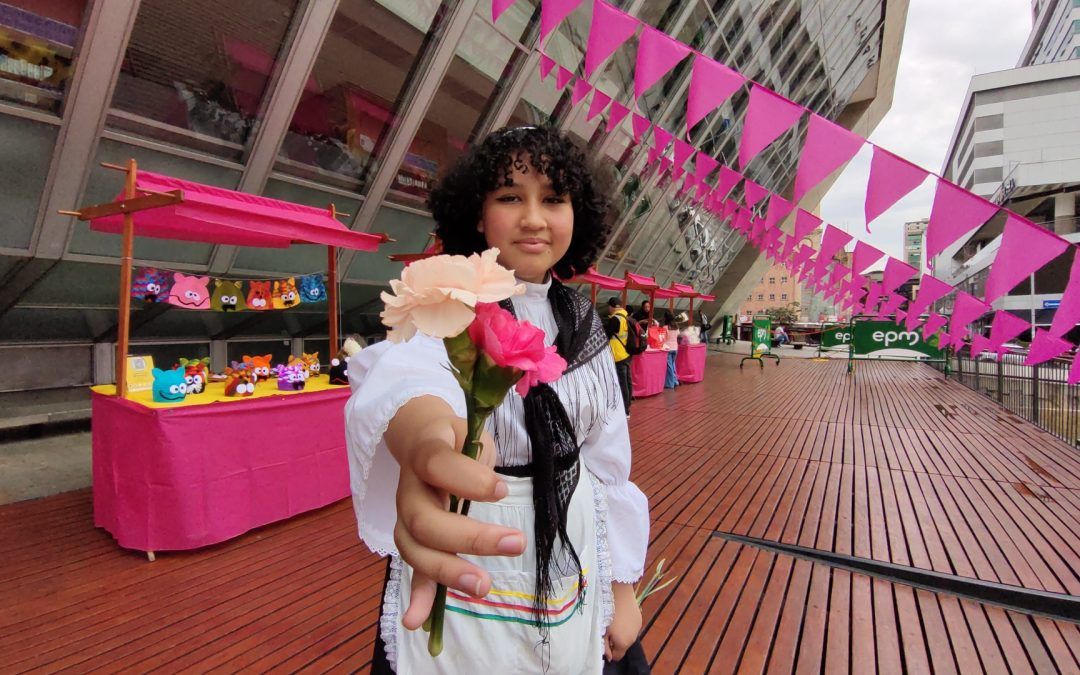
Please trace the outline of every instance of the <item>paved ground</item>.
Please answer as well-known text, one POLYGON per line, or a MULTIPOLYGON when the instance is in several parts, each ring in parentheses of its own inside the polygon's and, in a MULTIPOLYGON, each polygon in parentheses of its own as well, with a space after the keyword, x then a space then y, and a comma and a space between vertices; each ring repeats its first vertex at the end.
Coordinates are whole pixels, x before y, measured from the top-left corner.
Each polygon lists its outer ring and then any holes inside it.
POLYGON ((91 486, 91 440, 89 430, 65 433, 53 433, 34 438, 0 439, 0 504, 4 504, 47 496, 91 486))

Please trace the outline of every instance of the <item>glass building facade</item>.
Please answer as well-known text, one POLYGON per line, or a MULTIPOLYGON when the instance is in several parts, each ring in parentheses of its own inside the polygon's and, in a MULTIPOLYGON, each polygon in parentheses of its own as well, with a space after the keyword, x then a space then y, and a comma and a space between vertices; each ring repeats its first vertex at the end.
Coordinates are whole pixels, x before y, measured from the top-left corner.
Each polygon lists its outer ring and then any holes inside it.
MULTIPOLYGON (((645 171, 645 150, 632 143, 629 120, 608 134, 606 114, 586 121, 585 105, 571 106, 570 94, 537 77, 539 0, 517 0, 494 25, 487 0, 130 0, 4 0, 0 5, 0 186, 5 206, 0 223, 0 349, 26 364, 0 390, 68 386, 107 378, 116 328, 119 240, 56 211, 111 200, 121 189, 121 176, 99 165, 136 159, 142 169, 318 207, 333 204, 352 229, 387 233, 395 240, 375 254, 342 252, 339 262, 343 331, 378 335, 379 293, 401 269, 384 254, 422 251, 434 226, 424 203, 433 182, 470 144, 501 125, 554 123, 583 139, 615 170, 615 234, 598 263, 599 271, 618 276, 629 270, 706 290, 716 287, 740 252, 741 241, 724 225, 645 171), (66 375, 54 373, 57 362, 65 362, 66 375)), ((875 98, 887 28, 902 32, 906 3, 885 0, 665 1, 624 0, 612 4, 821 114, 836 120, 875 98)), ((326 345, 327 320, 319 309, 251 314, 134 311, 131 350, 169 360, 181 355, 235 355, 251 349, 288 350, 326 345)), ((268 277, 325 271, 325 249, 301 246, 279 251, 137 238, 136 264, 219 276, 268 277)), ((692 144, 733 164, 747 98, 740 92, 691 131, 692 144)), ((685 61, 638 101, 642 114, 671 131, 682 131, 690 67, 685 61)), ((800 124, 750 164, 747 176, 779 194, 789 190, 804 129, 800 124)), ((562 65, 581 74, 593 3, 585 2, 548 39, 545 50, 562 65)), ((625 105, 631 101, 636 38, 629 40, 589 82, 625 105)))

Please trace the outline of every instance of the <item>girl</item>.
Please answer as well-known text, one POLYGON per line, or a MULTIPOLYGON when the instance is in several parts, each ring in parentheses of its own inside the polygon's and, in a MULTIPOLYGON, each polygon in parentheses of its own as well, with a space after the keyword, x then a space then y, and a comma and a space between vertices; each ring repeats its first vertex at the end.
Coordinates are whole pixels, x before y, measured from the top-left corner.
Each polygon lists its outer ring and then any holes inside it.
POLYGON ((674 315, 670 310, 666 310, 664 316, 664 349, 667 353, 667 371, 665 383, 665 388, 672 389, 680 385, 677 377, 676 370, 676 360, 678 345, 680 331, 674 315))
POLYGON ((602 325, 589 300, 558 282, 588 269, 608 237, 607 202, 581 151, 555 130, 525 127, 498 131, 468 152, 434 190, 429 200, 444 253, 465 255, 495 247, 502 265, 513 270, 528 292, 503 304, 519 318, 539 326, 569 364, 563 376, 542 393, 520 397, 513 389, 488 421, 481 463, 459 454, 466 430, 464 396, 450 372, 443 342, 421 334, 402 344, 379 343, 363 351, 348 364, 355 388, 346 410, 352 486, 360 536, 373 551, 391 555, 373 671, 407 673, 601 673, 604 659, 618 660, 635 642, 642 623, 632 586, 642 576, 649 528, 647 499, 630 480, 629 436, 613 360, 602 325), (442 654, 434 658, 427 651, 427 633, 419 630, 431 610, 437 582, 449 587, 442 654), (469 518, 447 512, 447 493, 474 500, 469 518))

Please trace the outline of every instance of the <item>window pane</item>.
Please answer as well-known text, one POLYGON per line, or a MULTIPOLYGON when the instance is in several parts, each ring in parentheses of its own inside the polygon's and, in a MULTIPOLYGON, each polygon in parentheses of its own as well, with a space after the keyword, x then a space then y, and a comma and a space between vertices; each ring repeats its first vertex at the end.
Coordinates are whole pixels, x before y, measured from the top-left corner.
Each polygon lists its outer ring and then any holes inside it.
POLYGON ((385 232, 396 241, 383 244, 377 253, 358 253, 347 274, 348 279, 376 281, 386 281, 399 276, 403 267, 402 263, 390 261, 386 256, 395 253, 415 253, 423 251, 429 242, 429 236, 436 226, 433 219, 386 206, 382 206, 376 215, 372 228, 372 232, 385 232))
POLYGON ((0 246, 15 248, 28 248, 32 238, 41 197, 57 135, 57 128, 47 124, 0 114, 0 195, 4 207, 0 213, 0 246))
POLYGON ((504 36, 478 17, 473 16, 457 48, 455 56, 434 98, 406 157, 400 166, 388 197, 392 201, 417 206, 426 201, 431 185, 439 171, 457 158, 471 141, 476 125, 493 100, 513 59, 525 57, 504 36))
POLYGON ((142 0, 111 105, 119 112, 109 116, 109 126, 136 130, 153 138, 239 160, 245 143, 259 118, 259 108, 278 61, 287 47, 285 41, 298 0, 244 0, 240 2, 220 2, 216 0, 142 0))
POLYGON ((440 5, 437 0, 414 2, 362 0, 342 0, 294 115, 280 154, 279 170, 320 180, 328 180, 347 188, 364 191, 362 184, 373 154, 394 117, 403 89, 432 28, 440 5))
POLYGON ((86 0, 55 0, 49 3, 38 0, 8 0, 0 4, 0 98, 24 105, 58 114, 65 93, 73 71, 74 48, 85 14, 86 0))

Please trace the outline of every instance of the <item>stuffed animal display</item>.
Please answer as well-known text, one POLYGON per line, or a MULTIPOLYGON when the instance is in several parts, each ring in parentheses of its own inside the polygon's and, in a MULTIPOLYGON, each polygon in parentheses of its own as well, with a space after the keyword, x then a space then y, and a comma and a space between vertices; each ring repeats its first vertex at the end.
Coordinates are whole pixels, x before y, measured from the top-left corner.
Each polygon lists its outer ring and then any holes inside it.
POLYGON ((131 295, 132 299, 150 303, 167 301, 172 282, 172 278, 168 272, 153 268, 137 268, 132 282, 131 295))
POLYGON ((269 379, 272 368, 272 354, 268 354, 261 356, 256 356, 252 357, 246 355, 242 357, 244 369, 249 369, 253 376, 253 382, 257 382, 261 380, 269 379))
POLYGON ((210 307, 216 311, 239 311, 247 308, 240 283, 235 281, 216 279, 214 282, 214 289, 211 298, 210 307))
POLYGON ((358 337, 351 336, 346 339, 338 353, 331 361, 329 372, 329 380, 331 384, 344 385, 349 385, 347 365, 347 359, 358 352, 362 349, 358 337))
POLYGON ((273 305, 274 309, 285 309, 293 307, 300 303, 300 296, 296 286, 295 279, 291 277, 285 280, 273 282, 273 291, 272 295, 273 305))
POLYGON ((244 397, 251 396, 255 391, 256 386, 252 372, 246 368, 226 368, 225 396, 234 397, 244 397))
POLYGON ((187 395, 204 393, 206 383, 208 379, 208 374, 207 369, 210 362, 209 356, 201 359, 189 359, 183 358, 179 359, 178 367, 184 369, 184 377, 187 388, 187 395))
POLYGON ((161 302, 184 308, 226 312, 279 310, 293 308, 303 303, 323 303, 329 298, 323 275, 319 273, 279 280, 245 280, 217 279, 148 267, 139 267, 134 270, 130 291, 132 299, 148 303, 161 302))
POLYGON ((208 289, 209 277, 189 276, 178 272, 173 274, 173 283, 168 296, 168 302, 173 305, 189 309, 208 309, 210 305, 210 295, 208 289))
POLYGON ((187 387, 184 368, 180 367, 172 370, 163 370, 155 368, 151 371, 154 379, 152 389, 153 401, 161 403, 176 403, 184 401, 187 393, 187 387))
POLYGON ((252 281, 248 283, 249 290, 246 303, 248 309, 258 311, 262 311, 272 309, 271 298, 271 282, 267 281, 252 281))
POLYGON ((314 303, 326 301, 328 296, 326 288, 321 274, 311 274, 299 278, 300 298, 303 303, 314 303))
POLYGON ((280 365, 276 366, 274 371, 277 378, 277 386, 279 390, 292 391, 296 391, 303 390, 307 378, 303 364, 298 360, 286 365, 280 365))
POLYGON ((318 352, 314 352, 312 353, 302 353, 301 360, 305 363, 310 376, 316 377, 320 375, 321 369, 318 352))

